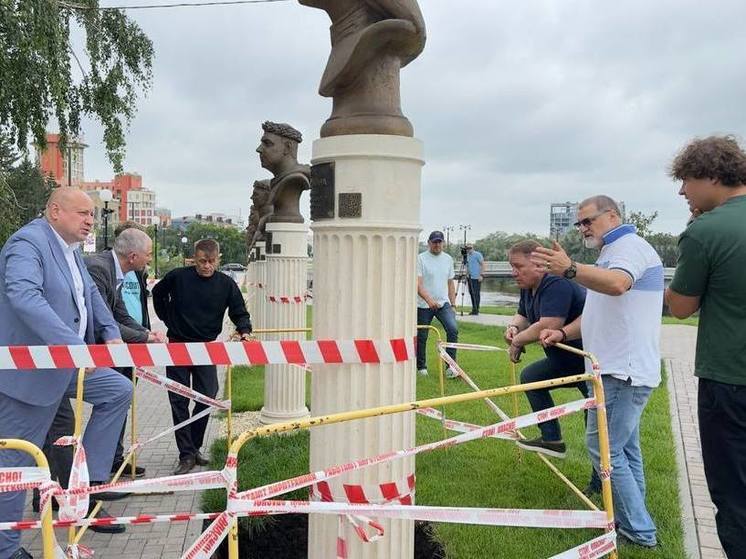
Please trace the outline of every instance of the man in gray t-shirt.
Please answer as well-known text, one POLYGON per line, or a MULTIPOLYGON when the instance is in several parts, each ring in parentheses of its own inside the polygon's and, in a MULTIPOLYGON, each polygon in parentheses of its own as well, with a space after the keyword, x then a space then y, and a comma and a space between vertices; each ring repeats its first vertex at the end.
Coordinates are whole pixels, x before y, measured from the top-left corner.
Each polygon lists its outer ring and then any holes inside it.
MULTIPOLYGON (((419 254, 417 260, 417 319, 418 325, 430 325, 433 318, 437 318, 443 326, 446 332, 448 342, 458 342, 458 329, 455 317, 455 311, 454 307, 456 294, 453 280, 454 276, 454 266, 452 257, 443 251, 443 233, 439 231, 433 231, 428 237, 428 251, 419 254)), ((426 346, 429 330, 425 328, 418 328, 417 335, 417 364, 418 374, 424 376, 428 375, 426 364, 426 346)), ((449 367, 446 371, 447 378, 455 378, 459 375, 449 367)), ((448 354, 455 360, 456 356, 456 349, 447 349, 448 354)))

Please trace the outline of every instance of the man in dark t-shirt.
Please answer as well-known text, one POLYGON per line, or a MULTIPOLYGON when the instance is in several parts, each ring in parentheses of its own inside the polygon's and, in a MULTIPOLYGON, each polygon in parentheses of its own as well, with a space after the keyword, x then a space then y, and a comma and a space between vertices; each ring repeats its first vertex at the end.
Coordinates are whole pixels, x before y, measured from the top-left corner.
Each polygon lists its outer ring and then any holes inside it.
POLYGON ((716 521, 719 538, 728 559, 746 558, 746 444, 746 290, 746 152, 732 136, 696 139, 680 152, 672 164, 670 176, 683 182, 679 194, 686 197, 693 218, 678 240, 679 257, 674 277, 665 294, 666 303, 674 316, 684 318, 700 310, 694 371, 698 379, 698 413, 704 470, 711 496, 717 508, 716 521))
MULTIPOLYGON (((525 345, 538 341, 540 332, 546 328, 558 329, 574 320, 582 314, 585 298, 585 289, 574 282, 556 275, 548 274, 529 259, 531 254, 540 244, 532 240, 525 240, 511 247, 509 256, 514 278, 521 291, 518 311, 506 329, 505 339, 510 345, 509 352, 512 362, 518 362, 525 345)), ((535 382, 585 373, 583 357, 550 345, 544 349, 546 357, 525 367, 521 375, 521 383, 535 382)), ((517 445, 526 450, 538 452, 563 459, 566 454, 566 446, 562 439, 559 423, 556 418, 539 424, 541 436, 534 439, 519 441, 517 445)), ((555 406, 549 389, 527 391, 527 397, 534 412, 555 406)), ((583 382, 574 385, 586 399, 589 393, 587 384, 583 382)), ((582 350, 582 340, 564 342, 582 350)))
MULTIPOLYGON (((168 273, 152 288, 154 311, 168 328, 167 335, 170 342, 213 342, 221 332, 226 309, 242 339, 248 339, 252 329, 250 318, 242 295, 236 284, 231 278, 217 270, 219 263, 219 244, 211 238, 195 242, 194 266, 175 269, 168 273)), ((178 475, 186 474, 197 465, 206 465, 209 461, 200 453, 209 416, 205 416, 177 430, 175 434, 179 455, 179 464, 173 474, 178 475)), ((166 368, 168 377, 214 399, 218 390, 217 370, 215 365, 201 366, 170 366, 166 368)), ((189 419, 189 399, 169 391, 174 426, 189 419)), ((196 402, 191 417, 195 416, 208 406, 196 402)))

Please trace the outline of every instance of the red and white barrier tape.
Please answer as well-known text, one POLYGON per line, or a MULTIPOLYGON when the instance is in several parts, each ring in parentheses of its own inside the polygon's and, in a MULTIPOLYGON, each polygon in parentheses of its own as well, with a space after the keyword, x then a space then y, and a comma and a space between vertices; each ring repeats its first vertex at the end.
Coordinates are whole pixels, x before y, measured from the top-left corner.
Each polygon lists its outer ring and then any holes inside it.
MULTIPOLYGON (((75 447, 68 483, 68 490, 86 490, 89 486, 89 475, 85 450, 80 438, 72 436, 63 436, 53 443, 57 446, 71 446, 75 447)), ((89 497, 87 493, 79 493, 65 492, 56 496, 60 505, 59 516, 60 520, 78 520, 87 516, 89 505, 89 497)))
POLYGON ((553 556, 549 559, 596 559, 604 556, 610 553, 616 549, 616 541, 617 537, 616 532, 611 531, 574 548, 553 556))
POLYGON ((447 348, 478 351, 508 353, 507 349, 495 346, 489 346, 483 345, 462 343, 450 342, 442 342, 438 345, 447 348))
POLYGON ((5 492, 12 492, 39 487, 42 483, 50 480, 50 473, 48 468, 30 467, 17 467, 15 468, 0 468, 0 493, 5 492))
POLYGON ((132 367, 217 365, 298 364, 348 364, 401 362, 413 359, 415 355, 414 338, 396 338, 388 340, 359 339, 355 340, 297 340, 150 344, 117 344, 54 346, 0 346, 0 369, 16 370, 29 369, 64 369, 84 367, 132 367))
POLYGON ((151 384, 162 387, 169 391, 194 401, 217 409, 226 410, 230 409, 231 404, 230 400, 222 401, 211 398, 200 393, 184 385, 166 377, 138 367, 136 371, 137 377, 151 384))

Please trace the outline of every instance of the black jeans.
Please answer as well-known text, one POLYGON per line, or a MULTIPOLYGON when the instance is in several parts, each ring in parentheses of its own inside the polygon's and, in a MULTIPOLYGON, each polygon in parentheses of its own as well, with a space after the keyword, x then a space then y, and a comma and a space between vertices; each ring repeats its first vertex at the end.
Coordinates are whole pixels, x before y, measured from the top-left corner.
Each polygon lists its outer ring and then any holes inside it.
MULTIPOLYGON (((190 387, 194 390, 211 398, 216 396, 218 390, 217 367, 212 365, 190 367, 172 366, 166 368, 167 377, 180 383, 190 387)), ((191 456, 195 456, 202 446, 209 417, 209 414, 188 425, 177 430, 175 434, 180 460, 191 456)), ((189 407, 190 399, 168 391, 174 426, 190 418, 189 407)), ((195 402, 191 416, 196 415, 209 406, 195 402)))
MULTIPOLYGON (((125 421, 118 441, 116 446, 112 468, 112 469, 117 468, 123 463, 123 441, 126 431, 126 421, 125 421)), ((113 369, 132 381, 132 376, 133 368, 130 367, 114 368, 113 369)))
POLYGON ((469 291, 472 303, 472 314, 478 314, 481 302, 481 282, 476 279, 468 278, 467 281, 469 291))
POLYGON ((717 507, 716 520, 718 535, 728 559, 741 559, 746 557, 746 469, 746 386, 728 384, 706 379, 700 379, 698 389, 698 412, 702 452, 706 479, 712 500, 717 507))
POLYGON ((70 402, 69 398, 63 397, 46 438, 43 451, 48 460, 49 464, 51 479, 59 481, 63 488, 67 488, 73 460, 74 446, 55 446, 54 441, 63 436, 70 436, 74 434, 75 424, 74 411, 70 402))

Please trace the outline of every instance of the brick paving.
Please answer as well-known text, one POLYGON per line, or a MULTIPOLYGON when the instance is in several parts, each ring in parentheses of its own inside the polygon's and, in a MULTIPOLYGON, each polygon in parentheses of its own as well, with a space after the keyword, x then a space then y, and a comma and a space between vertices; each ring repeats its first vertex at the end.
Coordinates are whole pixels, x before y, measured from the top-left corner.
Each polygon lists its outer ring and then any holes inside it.
MULTIPOLYGON (((80 543, 94 550, 96 558, 139 559, 177 559, 198 537, 202 530, 202 521, 173 523, 160 523, 126 527, 126 533, 116 535, 95 533, 87 530, 80 543)), ((112 516, 133 516, 141 514, 159 514, 200 511, 200 492, 179 492, 171 494, 145 495, 134 495, 118 501, 103 503, 106 509, 112 516)), ((139 439, 144 441, 172 426, 169 403, 166 391, 145 383, 137 383, 137 414, 139 439)), ((169 434, 143 448, 138 455, 138 465, 145 467, 149 478, 171 475, 178 462, 178 452, 173 434, 169 434)), ((23 544, 37 559, 42 557, 40 531, 24 532, 23 544)), ((218 420, 211 418, 206 435, 206 443, 202 450, 206 452, 219 431, 218 420)), ((57 530, 58 541, 63 545, 67 540, 67 530, 57 530)), ((33 518, 37 516, 30 509, 30 491, 24 518, 33 518)), ((154 330, 165 330, 151 310, 154 330)), ((224 370, 218 369, 221 387, 218 394, 222 395, 224 370)), ((128 427, 125 450, 129 443, 129 418, 128 427)), ((160 374, 165 374, 165 369, 155 369, 160 374)), ((195 471, 208 469, 197 467, 195 471)))

